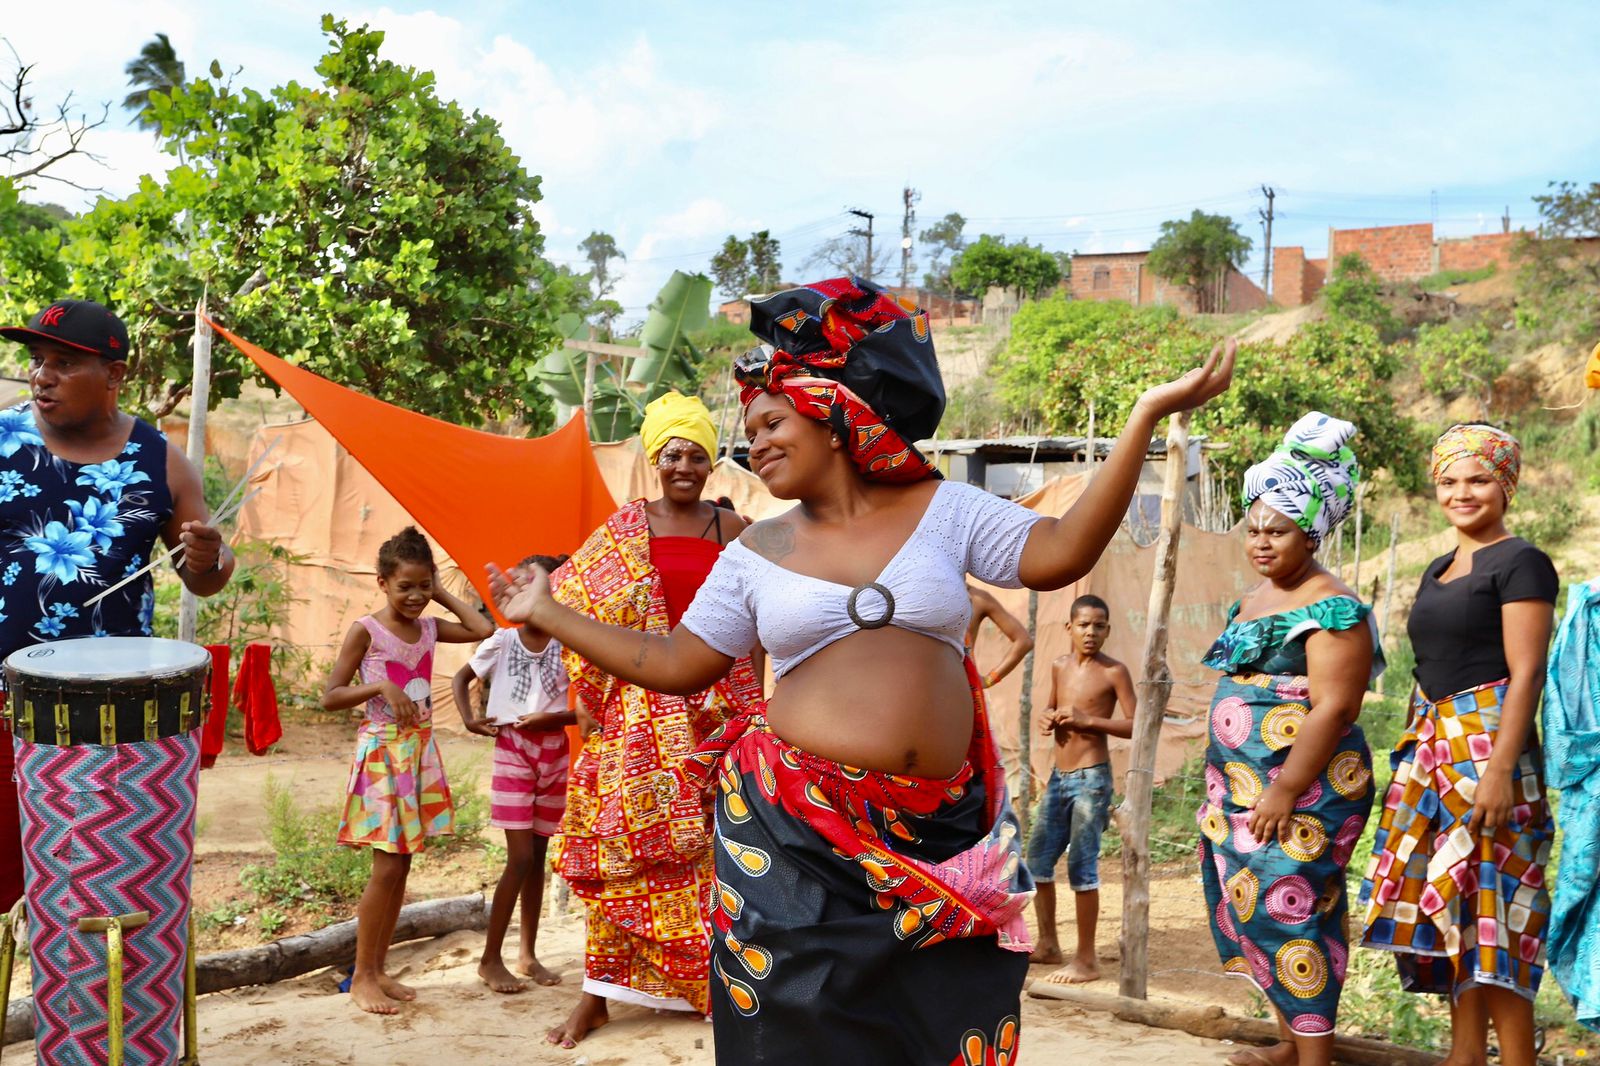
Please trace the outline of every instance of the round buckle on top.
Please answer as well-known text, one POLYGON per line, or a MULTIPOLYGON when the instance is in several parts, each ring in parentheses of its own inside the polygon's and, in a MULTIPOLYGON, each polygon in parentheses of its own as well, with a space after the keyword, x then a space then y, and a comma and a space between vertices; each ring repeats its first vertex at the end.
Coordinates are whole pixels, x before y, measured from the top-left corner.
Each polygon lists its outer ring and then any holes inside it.
POLYGON ((847 601, 847 611, 852 621, 862 630, 873 630, 889 625, 893 620, 896 605, 892 592, 885 586, 876 581, 854 587, 847 601), (864 619, 858 611, 857 603, 861 593, 868 590, 876 591, 885 602, 885 613, 879 618, 870 620, 864 619))

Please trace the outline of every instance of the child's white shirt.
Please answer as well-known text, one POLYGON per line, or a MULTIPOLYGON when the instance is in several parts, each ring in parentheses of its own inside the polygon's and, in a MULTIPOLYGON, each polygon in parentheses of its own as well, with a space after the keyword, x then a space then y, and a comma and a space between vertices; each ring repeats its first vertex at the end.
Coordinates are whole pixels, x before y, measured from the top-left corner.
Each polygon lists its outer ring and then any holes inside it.
POLYGON ((567 699, 569 680, 561 660, 563 647, 552 637, 541 652, 530 652, 523 643, 517 627, 501 628, 480 644, 469 663, 475 675, 488 685, 487 719, 494 724, 511 724, 531 713, 563 713, 568 710, 567 699))

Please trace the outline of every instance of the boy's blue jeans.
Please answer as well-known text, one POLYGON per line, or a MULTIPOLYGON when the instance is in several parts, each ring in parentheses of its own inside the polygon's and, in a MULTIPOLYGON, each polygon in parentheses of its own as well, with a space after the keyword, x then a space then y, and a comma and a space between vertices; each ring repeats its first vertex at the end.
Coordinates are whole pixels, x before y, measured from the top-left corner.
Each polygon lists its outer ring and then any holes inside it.
POLYGON ((1036 882, 1054 883, 1055 868, 1064 852, 1068 858, 1068 884, 1075 893, 1099 889, 1098 862, 1102 835, 1108 823, 1112 796, 1112 774, 1108 762, 1072 771, 1053 770, 1036 811, 1026 853, 1026 866, 1036 882))

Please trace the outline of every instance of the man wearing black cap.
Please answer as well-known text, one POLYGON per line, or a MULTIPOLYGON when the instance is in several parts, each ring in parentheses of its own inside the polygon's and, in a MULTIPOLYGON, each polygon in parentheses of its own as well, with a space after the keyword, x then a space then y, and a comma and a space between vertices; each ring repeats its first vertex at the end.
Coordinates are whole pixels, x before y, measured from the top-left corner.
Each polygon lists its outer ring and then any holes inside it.
MULTIPOLYGON (((151 635, 154 584, 148 574, 90 605, 86 602, 148 563, 157 538, 169 547, 183 545, 176 567, 185 587, 204 597, 220 592, 230 578, 235 562, 210 520, 199 472, 154 426, 118 408, 119 390, 127 375, 128 333, 113 312, 93 301, 61 299, 36 314, 26 327, 0 328, 0 336, 24 344, 29 351, 31 400, 0 412, 0 660, 29 644, 74 637, 151 635)), ((8 908, 22 891, 17 795, 12 786, 13 746, 8 736, 0 748, 0 834, 0 909, 8 908)))

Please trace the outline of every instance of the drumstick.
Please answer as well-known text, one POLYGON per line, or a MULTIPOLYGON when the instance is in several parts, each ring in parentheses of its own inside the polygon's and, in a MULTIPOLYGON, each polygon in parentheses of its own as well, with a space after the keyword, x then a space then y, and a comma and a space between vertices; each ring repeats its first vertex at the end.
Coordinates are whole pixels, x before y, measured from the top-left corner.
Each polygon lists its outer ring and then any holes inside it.
MULTIPOLYGON (((237 481, 219 506, 216 515, 210 520, 218 525, 239 511, 259 489, 253 491, 235 507, 231 506, 238 493, 250 480, 259 466, 282 439, 274 437, 247 469, 242 477, 237 481)), ((181 542, 152 560, 149 564, 88 600, 84 606, 91 606, 131 581, 141 577, 183 549, 181 542)))
MULTIPOLYGON (((83 606, 90 607, 119 589, 145 575, 183 550, 184 546, 180 540, 178 544, 156 556, 147 564, 86 601, 83 606)), ((211 519, 212 523, 219 525, 229 520, 262 490, 263 486, 251 491, 227 512, 218 514, 211 519)))

